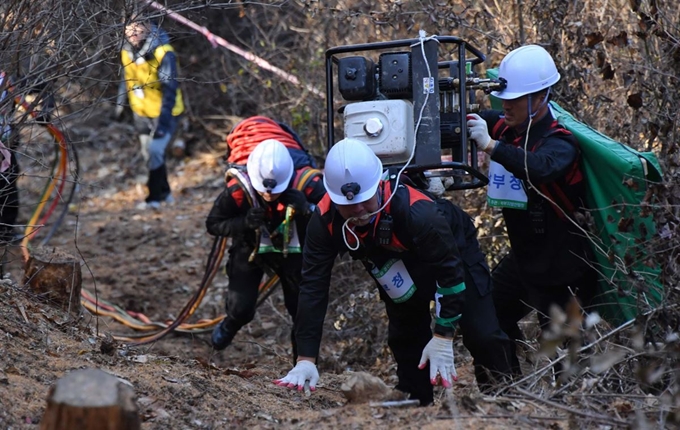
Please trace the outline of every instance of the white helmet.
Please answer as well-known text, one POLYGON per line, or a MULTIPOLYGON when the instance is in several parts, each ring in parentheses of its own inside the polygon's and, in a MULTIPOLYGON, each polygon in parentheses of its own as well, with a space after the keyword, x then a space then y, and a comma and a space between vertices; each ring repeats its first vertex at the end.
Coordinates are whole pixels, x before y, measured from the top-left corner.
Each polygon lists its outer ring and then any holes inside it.
POLYGON ((247 162, 247 169, 249 177, 254 188, 259 192, 264 193, 277 194, 286 190, 293 175, 294 171, 294 164, 289 152, 282 142, 274 139, 267 139, 258 144, 249 156, 247 162))
POLYGON ((333 145, 326 157, 323 180, 325 188, 333 202, 340 205, 348 205, 361 203, 368 200, 374 196, 381 179, 383 170, 382 163, 366 143, 356 139, 346 138, 333 145))
POLYGON ((499 67, 498 77, 507 80, 507 87, 501 91, 492 91, 492 95, 498 98, 506 100, 516 99, 525 95, 534 93, 550 87, 559 81, 560 75, 550 54, 543 48, 537 45, 526 45, 512 51, 504 57, 499 67))

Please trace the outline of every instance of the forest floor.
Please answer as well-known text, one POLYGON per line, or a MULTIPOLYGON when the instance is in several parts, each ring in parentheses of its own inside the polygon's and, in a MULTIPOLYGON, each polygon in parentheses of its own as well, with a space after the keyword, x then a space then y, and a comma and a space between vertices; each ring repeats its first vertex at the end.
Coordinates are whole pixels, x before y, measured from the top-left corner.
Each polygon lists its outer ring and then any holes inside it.
MULTIPOLYGON (((562 408, 528 397, 483 397, 474 384, 471 359, 458 340, 456 348, 459 381, 451 391, 438 390, 433 407, 386 408, 365 403, 352 405, 345 398, 340 387, 352 371, 369 371, 391 386, 396 383, 395 367, 388 353, 370 366, 337 367, 320 365, 321 378, 317 391, 310 396, 276 386, 272 381, 285 375, 291 367, 290 324, 279 290, 260 307, 254 321, 240 331, 231 347, 222 352, 212 351, 208 334, 169 336, 151 345, 135 346, 118 342, 111 353, 101 352, 102 334, 127 332, 125 327, 107 317, 97 317, 87 313, 77 322, 22 288, 20 250, 14 246, 6 260, 9 274, 0 284, 0 429, 36 429, 45 409, 49 388, 70 370, 95 367, 130 382, 136 394, 144 429, 296 428, 395 428, 420 429, 483 428, 614 428, 611 422, 599 427, 596 421, 570 412, 569 404, 562 408)), ((144 194, 144 169, 131 126, 93 118, 68 124, 75 139, 81 166, 81 186, 62 227, 48 245, 75 254, 82 260, 83 289, 128 310, 142 312, 153 321, 171 320, 199 285, 213 239, 205 232, 204 219, 223 186, 223 144, 203 145, 188 158, 170 160, 170 179, 176 202, 157 211, 136 209, 144 194)), ((222 270, 216 277, 194 318, 213 318, 223 313, 223 298, 228 282, 222 270)), ((613 400, 600 411, 626 421, 634 411, 613 400)), ((22 177, 23 221, 28 220, 30 207, 29 177, 22 177)), ((332 344, 323 351, 333 354, 332 344)))

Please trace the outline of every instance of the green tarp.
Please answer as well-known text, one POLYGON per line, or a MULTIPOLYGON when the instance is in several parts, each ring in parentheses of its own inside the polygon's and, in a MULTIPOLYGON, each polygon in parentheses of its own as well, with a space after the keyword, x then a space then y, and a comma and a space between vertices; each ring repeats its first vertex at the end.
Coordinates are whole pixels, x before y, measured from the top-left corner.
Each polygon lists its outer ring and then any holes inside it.
MULTIPOLYGON (((649 251, 650 242, 656 237, 656 230, 650 207, 644 208, 641 204, 649 188, 650 183, 662 181, 661 169, 655 154, 648 152, 639 152, 608 137, 577 120, 556 103, 551 101, 550 107, 556 119, 577 138, 582 151, 584 171, 587 183, 586 203, 594 222, 591 236, 596 257, 594 264, 601 275, 597 305, 598 312, 611 324, 620 324, 633 318, 639 313, 657 306, 663 300, 663 286, 660 279, 661 265, 649 251)), ((492 108, 501 110, 500 101, 492 96, 492 108)), ((497 69, 489 69, 486 77, 497 78, 497 69)))

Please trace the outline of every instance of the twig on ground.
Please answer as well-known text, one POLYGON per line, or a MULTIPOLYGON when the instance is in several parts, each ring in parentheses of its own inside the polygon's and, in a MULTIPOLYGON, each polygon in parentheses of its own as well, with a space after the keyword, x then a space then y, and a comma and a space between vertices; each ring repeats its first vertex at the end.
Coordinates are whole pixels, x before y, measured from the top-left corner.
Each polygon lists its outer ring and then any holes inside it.
POLYGON ((520 400, 524 402, 528 403, 539 409, 544 413, 548 413, 549 412, 546 408, 532 400, 527 399, 524 397, 504 397, 499 396, 495 397, 483 397, 482 400, 489 403, 510 403, 514 401, 520 400))
POLYGON ((519 419, 524 418, 528 420, 552 420, 559 421, 568 420, 568 417, 556 416, 542 416, 528 415, 506 414, 495 414, 491 415, 459 415, 455 416, 445 415, 438 415, 433 418, 440 420, 463 419, 475 419, 477 420, 482 419, 486 420, 497 419, 512 419, 516 420, 519 419))
MULTIPOLYGON (((568 355, 564 355, 559 357, 552 361, 547 365, 542 368, 535 371, 531 374, 524 377, 516 381, 501 391, 502 392, 512 388, 515 388, 519 385, 537 376, 540 376, 550 369, 556 364, 562 361, 568 355)), ((589 349, 607 339, 611 337, 615 334, 629 327, 634 324, 636 320, 631 320, 612 330, 591 343, 580 348, 576 353, 580 353, 589 349)), ((658 310, 654 309, 644 314, 645 317, 658 310)))
POLYGON ((381 407, 385 408, 396 407, 403 407, 418 406, 420 403, 420 401, 416 399, 410 399, 406 400, 391 401, 375 402, 371 402, 368 404, 372 407, 381 407))
POLYGON ((520 388, 514 388, 518 393, 536 400, 557 409, 563 410, 575 415, 596 421, 619 425, 629 425, 627 421, 617 419, 609 416, 597 414, 592 412, 574 409, 562 404, 545 399, 543 399, 536 395, 520 388))

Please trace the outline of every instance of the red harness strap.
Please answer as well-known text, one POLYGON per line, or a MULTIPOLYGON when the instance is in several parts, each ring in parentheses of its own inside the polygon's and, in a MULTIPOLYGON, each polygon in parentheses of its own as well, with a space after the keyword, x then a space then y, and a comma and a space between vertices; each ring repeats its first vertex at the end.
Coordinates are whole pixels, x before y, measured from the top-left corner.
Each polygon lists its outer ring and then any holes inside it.
POLYGON ((499 118, 499 119, 496 123, 492 129, 492 136, 495 140, 496 139, 500 138, 510 127, 505 123, 504 118, 499 118))
MULTIPOLYGON (((427 195, 412 187, 405 185, 409 193, 409 207, 415 203, 422 200, 432 201, 427 195)), ((408 249, 398 238, 393 231, 390 243, 387 247, 392 250, 401 252, 408 249)), ((317 206, 320 210, 320 214, 323 216, 329 212, 332 203, 328 194, 325 194, 317 206)), ((375 236, 380 219, 383 213, 389 216, 391 212, 392 200, 386 208, 379 212, 374 223, 372 234, 375 236)), ((384 193, 383 200, 389 199, 392 193, 392 184, 388 181, 383 181, 382 184, 384 193)), ((327 225, 329 233, 333 236, 333 223, 332 220, 327 225)), ((365 238, 368 232, 360 232, 356 235, 361 239, 365 238)), ((349 236, 348 240, 354 240, 354 236, 349 236)))
MULTIPOLYGON (((539 185, 538 188, 548 199, 558 217, 563 220, 566 219, 565 213, 570 216, 575 210, 575 207, 562 188, 555 182, 550 182, 552 183, 539 185)), ((551 123, 548 133, 543 136, 533 147, 531 153, 540 147, 545 139, 551 135, 560 133, 571 136, 571 132, 559 126, 559 124, 556 120, 551 123)), ((566 177, 569 185, 575 184, 583 180, 583 176, 581 172, 577 161, 575 161, 566 177)), ((497 139, 501 137, 510 127, 505 123, 504 118, 500 118, 492 128, 492 136, 497 139)), ((519 140, 519 137, 512 143, 517 144, 519 140)))
MULTIPOLYGON (((558 217, 563 220, 575 212, 576 208, 566 194, 563 189, 557 182, 552 182, 548 184, 542 184, 538 186, 539 190, 548 198, 550 203, 558 217)), ((580 170, 577 159, 572 165, 568 173, 565 178, 568 185, 573 185, 583 180, 583 176, 580 170)), ((536 150, 544 141, 547 137, 556 134, 572 135, 569 131, 560 127, 557 121, 553 121, 549 132, 533 147, 532 152, 536 150)))
POLYGON ((237 187, 232 190, 231 196, 234 200, 237 206, 237 207, 241 208, 246 200, 245 192, 236 179, 232 177, 227 184, 227 188, 237 187))
MULTIPOLYGON (((409 200, 408 204, 409 208, 418 201, 426 200, 427 201, 431 201, 433 200, 417 189, 407 185, 404 185, 409 193, 409 200)), ((390 243, 387 247, 392 250, 400 252, 405 251, 408 249, 398 238, 393 231, 390 243)), ((384 197, 385 202, 392 194, 392 185, 391 181, 384 181, 383 183, 384 197)), ((392 213, 392 200, 390 203, 384 210, 384 211, 378 214, 378 217, 375 222, 374 229, 374 236, 376 232, 380 218, 383 212, 388 215, 392 213)))

